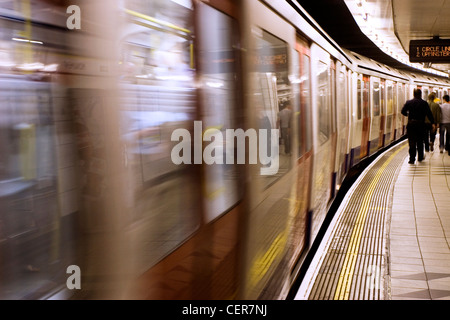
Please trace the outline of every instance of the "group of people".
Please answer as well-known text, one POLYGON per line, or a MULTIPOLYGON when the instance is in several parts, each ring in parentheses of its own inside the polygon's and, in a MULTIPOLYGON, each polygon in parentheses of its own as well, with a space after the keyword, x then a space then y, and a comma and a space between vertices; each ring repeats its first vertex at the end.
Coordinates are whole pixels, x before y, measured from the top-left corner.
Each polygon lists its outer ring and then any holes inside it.
POLYGON ((440 153, 447 151, 450 157, 450 98, 448 94, 443 96, 443 101, 442 106, 435 102, 436 98, 435 93, 431 93, 428 97, 428 101, 422 100, 422 91, 416 88, 413 93, 414 98, 406 102, 401 111, 403 115, 408 117, 407 134, 409 145, 409 163, 414 165, 416 154, 419 162, 425 160, 424 148, 426 152, 434 151, 434 146, 437 130, 439 127, 439 145, 440 153))

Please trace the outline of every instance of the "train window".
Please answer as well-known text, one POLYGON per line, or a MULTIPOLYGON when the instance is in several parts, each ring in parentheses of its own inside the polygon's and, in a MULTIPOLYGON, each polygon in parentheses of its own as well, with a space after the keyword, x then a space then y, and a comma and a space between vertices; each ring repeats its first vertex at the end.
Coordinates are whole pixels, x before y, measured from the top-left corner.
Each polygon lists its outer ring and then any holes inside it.
POLYGON ((298 135, 297 144, 297 152, 298 150, 297 158, 302 157, 305 151, 305 127, 306 123, 304 106, 302 99, 302 92, 303 88, 302 81, 305 81, 302 79, 303 65, 302 66, 303 59, 303 55, 297 49, 293 53, 293 63, 294 77, 293 77, 295 85, 292 86, 293 92, 295 99, 295 106, 293 106, 294 120, 297 126, 298 135))
POLYGON ((346 81, 345 73, 340 71, 338 80, 337 99, 337 105, 339 117, 338 119, 339 123, 339 128, 342 129, 348 122, 348 115, 345 103, 346 95, 346 81))
POLYGON ((406 101, 406 97, 405 84, 401 83, 399 85, 399 97, 398 102, 399 104, 398 107, 400 111, 406 101))
MULTIPOLYGON (((197 97, 191 51, 194 33, 193 24, 193 10, 171 1, 157 1, 149 7, 141 5, 137 2, 129 5, 131 9, 141 12, 140 17, 148 14, 165 16, 165 21, 177 26, 176 30, 166 23, 165 27, 142 23, 141 18, 128 20, 123 29, 126 33, 121 44, 121 64, 123 72, 121 78, 121 95, 122 135, 126 148, 126 160, 129 170, 127 182, 132 216, 129 220, 139 227, 136 229, 137 249, 145 251, 136 262, 136 267, 141 270, 152 266, 176 248, 196 230, 201 222, 201 218, 198 203, 198 194, 196 168, 188 164, 175 164, 172 160, 171 151, 178 142, 170 139, 175 129, 184 129, 191 132, 197 113, 197 97)), ((148 21, 154 21, 150 17, 146 17, 148 21)))
POLYGON ((398 106, 398 99, 397 84, 395 81, 393 84, 393 106, 394 112, 398 114, 397 110, 398 106))
MULTIPOLYGON (((10 250, 5 250, 0 265, 4 277, 3 288, 9 288, 2 292, 7 294, 3 298, 23 298, 29 294, 34 294, 34 290, 38 290, 42 282, 51 281, 51 276, 46 272, 39 273, 34 276, 28 276, 27 273, 43 270, 47 271, 53 261, 51 256, 52 246, 59 246, 50 240, 60 231, 55 229, 58 217, 57 188, 57 169, 55 140, 50 100, 50 84, 34 83, 25 79, 17 81, 0 80, 0 111, 1 115, 0 132, 0 141, 2 148, 0 160, 0 242, 4 248, 10 248, 12 255, 6 253, 10 250), (8 297, 8 292, 14 295, 8 297)), ((71 179, 64 179, 64 185, 59 186, 69 192, 73 186, 71 179)))
POLYGON ((331 132, 335 132, 336 130, 337 124, 336 105, 336 85, 337 87, 336 78, 336 70, 335 65, 333 61, 331 61, 331 81, 330 104, 332 112, 331 119, 331 132))
MULTIPOLYGON (((2 3, 2 16, 0 20, 0 117, 0 259, 1 298, 6 300, 13 299, 38 299, 67 280, 60 270, 65 270, 64 263, 72 259, 73 250, 69 244, 73 240, 68 222, 77 205, 74 196, 76 187, 74 169, 75 156, 71 151, 70 143, 61 144, 62 136, 57 134, 55 125, 63 117, 61 109, 54 105, 67 98, 64 90, 57 91, 61 83, 51 83, 55 71, 44 74, 28 66, 44 68, 44 63, 50 64, 61 57, 55 55, 65 54, 64 33, 50 25, 35 24, 32 19, 21 20, 12 17, 24 17, 23 13, 6 10, 11 4, 2 3), (13 40, 19 34, 35 39, 48 38, 48 42, 33 47, 13 40), (61 95, 54 96, 55 91, 61 95), (59 161, 63 158, 67 161, 59 161)), ((50 12, 48 18, 54 18, 50 12)))
POLYGON ((290 158, 292 139, 287 128, 288 125, 292 126, 292 110, 291 87, 288 75, 288 48, 287 43, 262 29, 256 37, 256 50, 254 60, 254 71, 253 75, 254 91, 254 95, 260 119, 266 119, 260 123, 265 123, 265 128, 271 129, 280 128, 279 167, 277 174, 271 175, 266 175, 266 186, 268 186, 282 175, 283 175, 290 169, 291 165, 290 158))
POLYGON ((380 86, 379 82, 374 82, 373 85, 372 96, 372 100, 373 116, 379 116, 380 114, 380 86))
POLYGON ((361 79, 357 79, 357 118, 359 121, 362 117, 362 83, 361 79))
MULTIPOLYGON (((222 132, 222 137, 226 137, 226 129, 236 129, 241 127, 238 121, 242 116, 238 95, 238 69, 239 61, 236 49, 239 45, 237 21, 217 10, 200 2, 197 8, 200 25, 209 27, 200 29, 198 38, 199 66, 202 84, 201 97, 203 129, 214 128, 222 132)), ((206 222, 213 220, 225 212, 238 201, 237 164, 213 164, 204 166, 205 178, 205 206, 206 222)), ((213 140, 208 145, 205 141, 205 149, 213 146, 217 153, 217 144, 221 142, 213 140)), ((232 148, 232 144, 226 141, 226 148, 232 148)), ((225 154, 229 154, 230 150, 226 150, 225 154)), ((224 145, 219 145, 220 151, 224 145)))
POLYGON ((318 87, 317 94, 317 104, 319 116, 319 143, 322 144, 328 140, 330 136, 331 131, 330 118, 330 93, 331 83, 329 75, 329 68, 327 64, 321 61, 318 61, 317 70, 317 83, 318 87))
POLYGON ((303 110, 305 110, 305 114, 306 122, 305 120, 306 142, 305 151, 311 150, 312 146, 312 134, 311 121, 308 119, 311 119, 311 110, 310 101, 311 97, 310 82, 310 57, 306 55, 303 55, 303 64, 301 90, 302 99, 302 103, 304 107, 303 110))
POLYGON ((429 91, 428 89, 424 89, 423 91, 423 95, 422 99, 426 100, 428 99, 429 91))
MULTIPOLYGON (((10 119, 14 119, 14 109, 10 102, 2 94, 1 105, 1 112, 3 120, 0 125, 0 144, 2 147, 2 152, 0 152, 0 181, 5 180, 13 179, 21 176, 19 165, 20 161, 15 160, 20 157, 19 149, 20 131, 18 124, 10 123, 10 119), (17 130, 13 129, 17 128, 17 130)), ((30 132, 32 127, 28 126, 30 132)))
POLYGON ((387 85, 387 115, 389 115, 393 114, 393 87, 392 82, 388 82, 387 85))
POLYGON ((363 118, 366 118, 370 116, 369 113, 369 101, 370 89, 370 85, 369 78, 365 76, 363 78, 363 90, 362 95, 363 101, 363 118))

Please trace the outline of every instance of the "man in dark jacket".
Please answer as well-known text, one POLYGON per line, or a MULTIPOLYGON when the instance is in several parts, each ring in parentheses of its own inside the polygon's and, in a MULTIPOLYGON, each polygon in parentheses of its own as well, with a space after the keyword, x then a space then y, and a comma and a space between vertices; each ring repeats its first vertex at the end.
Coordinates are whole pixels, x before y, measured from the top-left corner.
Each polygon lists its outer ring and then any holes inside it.
POLYGON ((425 116, 429 119, 432 124, 432 130, 435 130, 435 121, 433 115, 427 102, 421 98, 422 94, 421 89, 415 89, 413 94, 414 98, 406 102, 401 111, 403 115, 408 117, 407 134, 409 145, 409 163, 414 165, 416 153, 417 152, 419 162, 424 160, 424 148, 425 126, 425 116))

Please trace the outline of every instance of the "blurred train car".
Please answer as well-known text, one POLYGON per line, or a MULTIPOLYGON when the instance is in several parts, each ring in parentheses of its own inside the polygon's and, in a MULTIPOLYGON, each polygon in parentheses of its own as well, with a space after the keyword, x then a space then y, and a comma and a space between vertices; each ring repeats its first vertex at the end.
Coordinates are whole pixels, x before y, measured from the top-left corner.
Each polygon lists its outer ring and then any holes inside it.
POLYGON ((53 18, 46 5, 15 1, 4 1, 0 7, 0 174, 0 299, 35 299, 43 297, 65 281, 67 264, 75 252, 73 226, 74 221, 69 213, 77 211, 78 202, 75 195, 75 176, 72 170, 75 163, 71 138, 64 123, 68 115, 64 115, 65 97, 64 90, 56 74, 58 57, 69 52, 65 37, 66 29, 64 24, 53 18), (45 9, 45 13, 32 22, 31 15, 37 8, 41 10, 45 9))
POLYGON ((0 144, 0 299, 285 299, 350 168, 405 136, 407 123, 399 111, 415 87, 422 88, 425 97, 432 90, 442 97, 450 86, 449 79, 397 70, 339 47, 296 2, 247 0, 170 0, 78 1, 81 12, 81 30, 69 30, 66 26, 68 3, 57 1, 8 1, 0 3, 0 144), (272 140, 261 134, 279 131, 287 114, 291 126, 278 138, 272 140), (68 267, 79 266, 80 286, 68 267), (271 156, 269 162, 260 160, 265 147, 271 156))

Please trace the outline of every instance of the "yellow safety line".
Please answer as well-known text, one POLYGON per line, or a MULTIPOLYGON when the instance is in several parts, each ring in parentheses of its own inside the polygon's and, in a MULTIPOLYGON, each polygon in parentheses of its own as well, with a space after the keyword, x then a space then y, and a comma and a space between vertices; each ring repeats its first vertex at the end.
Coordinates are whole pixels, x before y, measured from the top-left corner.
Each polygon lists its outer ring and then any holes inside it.
POLYGON ((354 271, 355 268, 363 231, 366 218, 369 208, 370 201, 376 186, 383 172, 392 160, 406 145, 405 144, 391 155, 377 172, 375 177, 372 181, 365 195, 357 217, 356 223, 351 236, 349 246, 344 261, 343 267, 339 275, 339 279, 334 298, 334 300, 348 300, 354 271))
POLYGON ((256 257, 250 270, 250 286, 255 287, 257 283, 261 280, 268 271, 270 267, 275 260, 280 254, 284 248, 287 240, 287 235, 285 231, 284 231, 279 234, 272 243, 270 247, 264 254, 260 254, 256 257))

